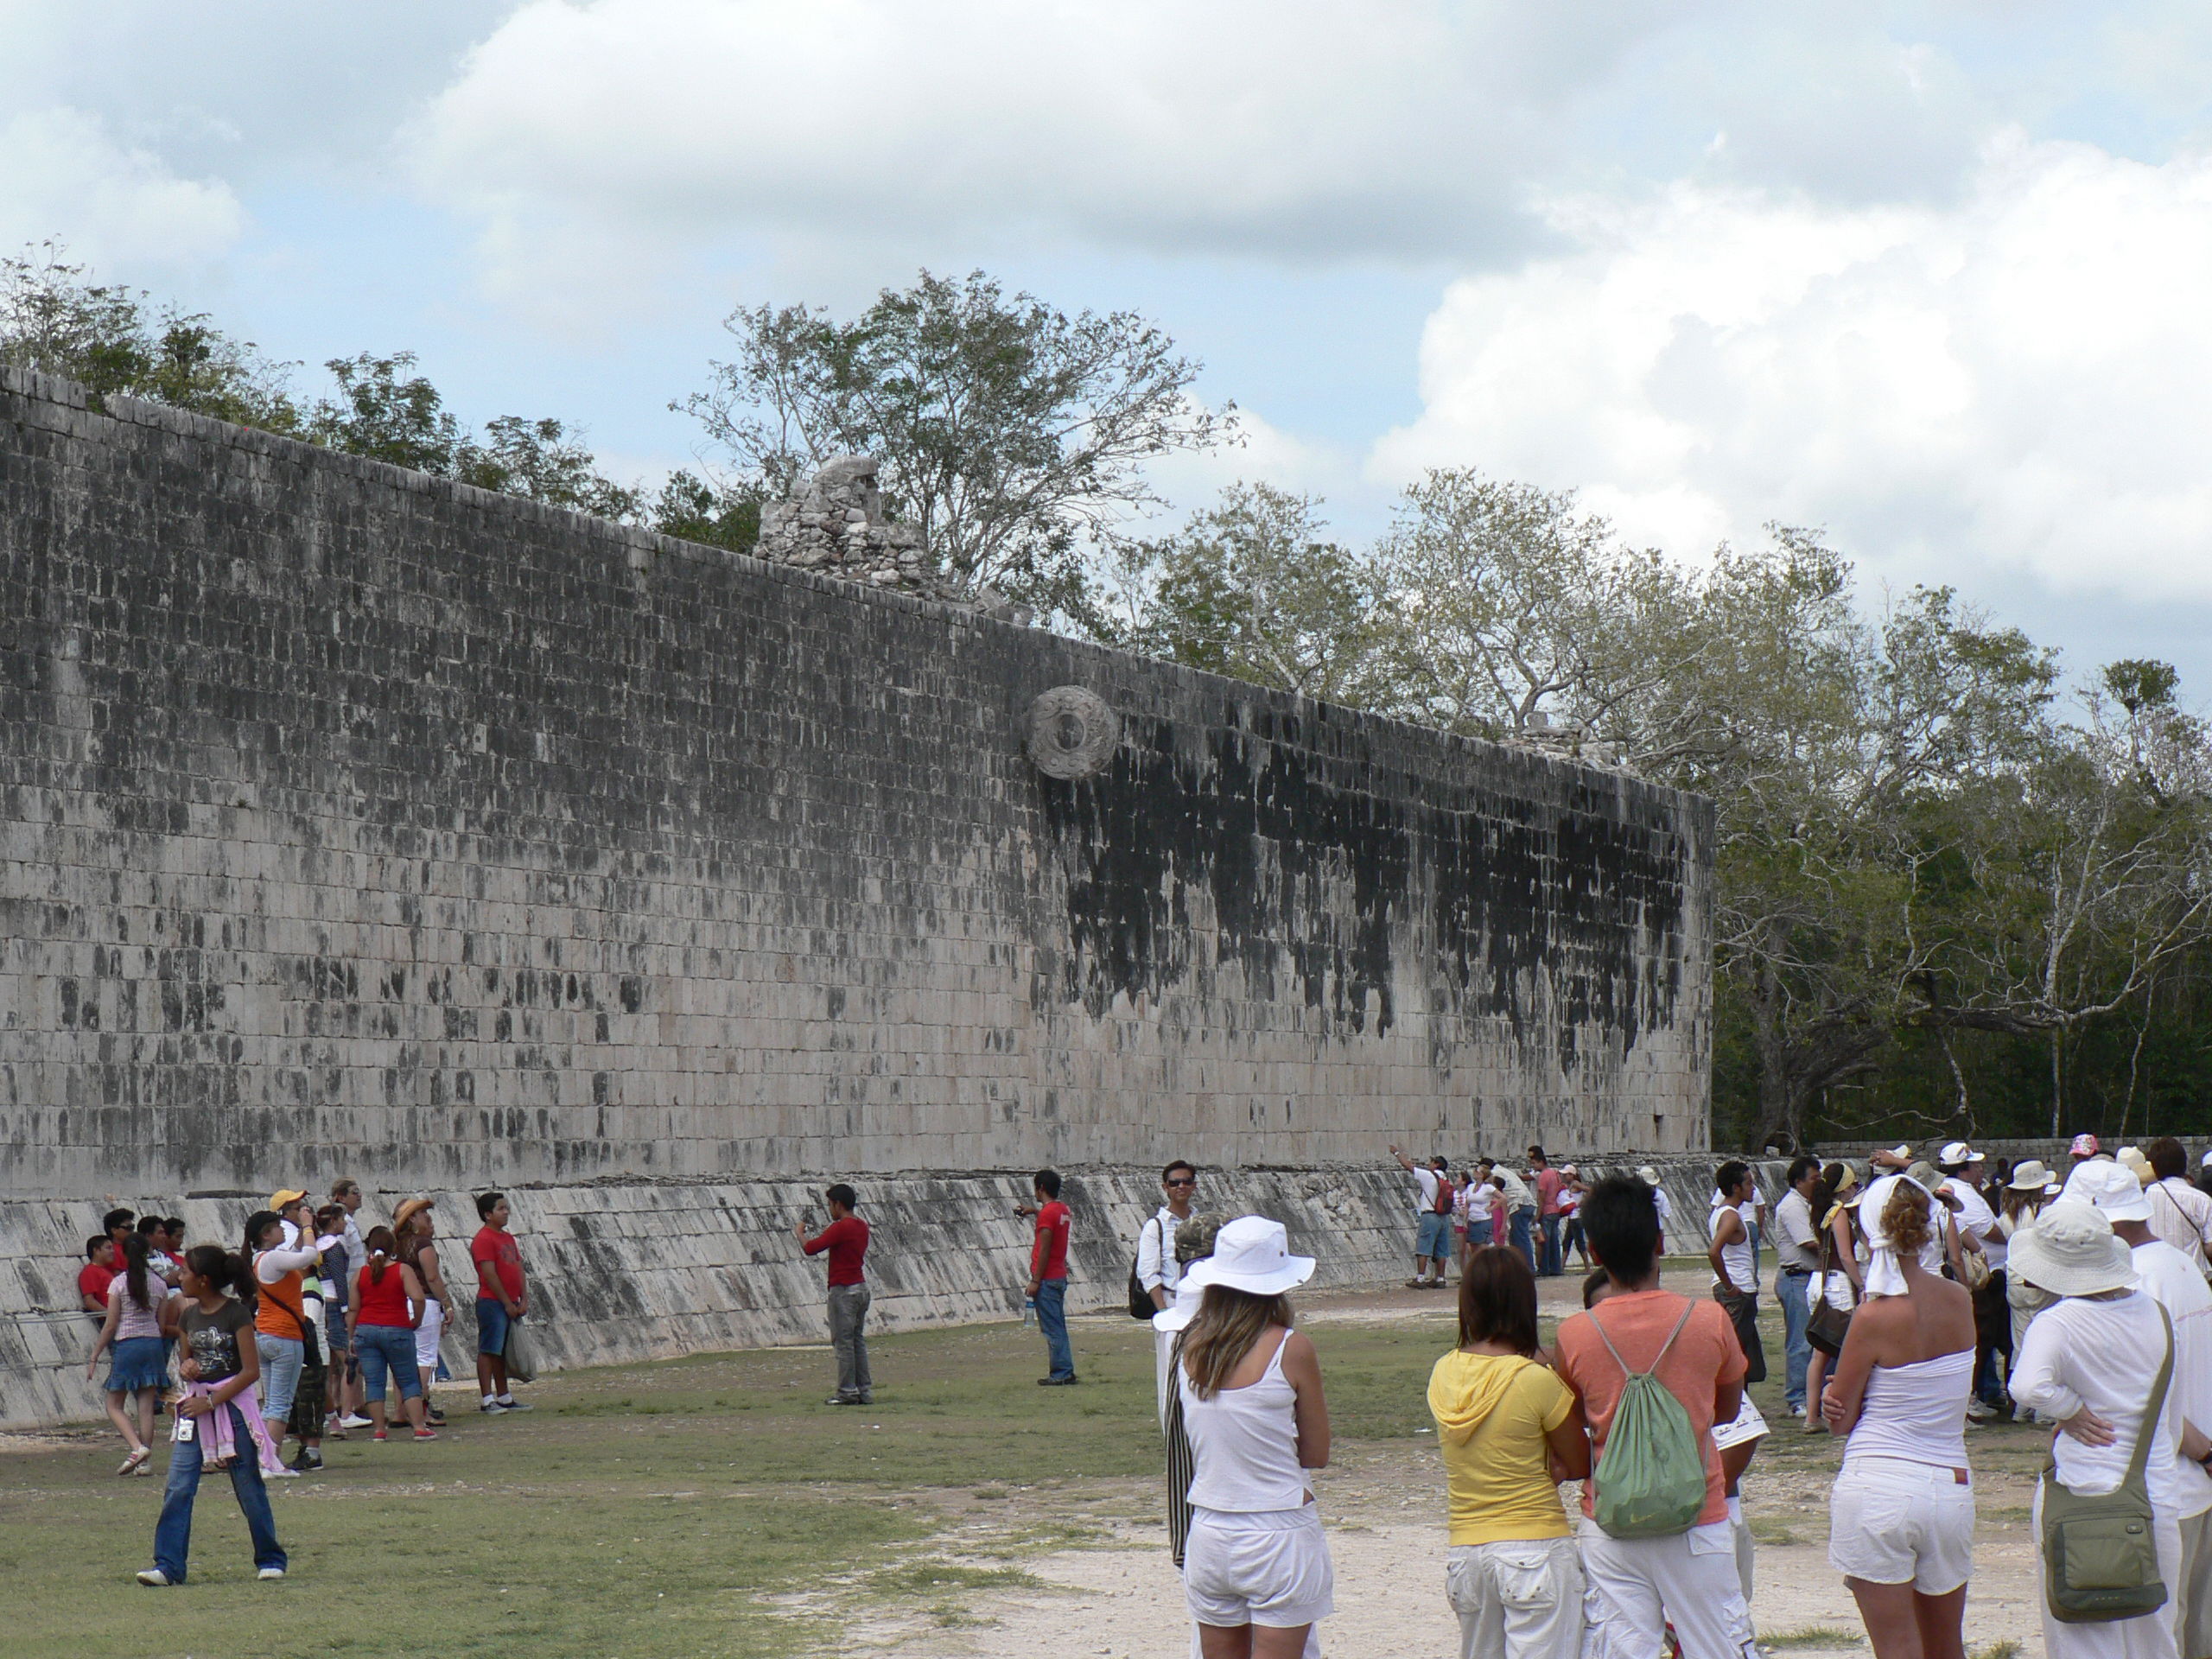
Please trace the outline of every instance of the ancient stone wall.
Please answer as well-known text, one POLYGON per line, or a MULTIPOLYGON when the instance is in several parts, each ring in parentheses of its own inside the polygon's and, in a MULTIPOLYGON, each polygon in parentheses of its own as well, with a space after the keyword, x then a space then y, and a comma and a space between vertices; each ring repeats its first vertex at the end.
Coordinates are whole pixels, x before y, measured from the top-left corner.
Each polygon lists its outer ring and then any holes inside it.
POLYGON ((1683 1148, 1703 1143, 1709 1065, 1709 807, 1624 776, 1465 741, 1092 647, 905 594, 686 544, 118 398, 102 410, 66 384, 0 371, 0 1193, 38 1199, 261 1190, 350 1173, 385 1191, 665 1179, 700 1185, 851 1172, 1154 1167, 1172 1152, 1238 1167, 1371 1163, 1386 1141, 1683 1148), (1117 725, 1100 771, 1055 778, 1024 751, 1032 703, 1056 686, 1095 693, 1117 725))

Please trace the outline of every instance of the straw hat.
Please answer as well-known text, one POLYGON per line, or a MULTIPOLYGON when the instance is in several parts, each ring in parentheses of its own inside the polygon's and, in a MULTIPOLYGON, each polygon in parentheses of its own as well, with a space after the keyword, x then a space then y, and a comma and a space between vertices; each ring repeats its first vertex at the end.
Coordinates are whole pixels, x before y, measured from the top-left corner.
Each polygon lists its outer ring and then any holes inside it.
POLYGON ((2112 1231, 2107 1217, 2091 1205, 2067 1196, 2043 1211, 2032 1226, 2016 1231, 2011 1242, 2006 1266, 2033 1285, 2058 1296, 2086 1296, 2133 1287, 2137 1281, 2129 1246, 2112 1231))
POLYGON ((2052 1184, 2054 1178, 2052 1172, 2038 1160, 2028 1159, 2017 1165, 2007 1185, 2008 1190, 2024 1192, 2041 1191, 2052 1184))
POLYGON ((2118 1161, 2099 1160, 2085 1163, 2070 1176, 2065 1189, 2066 1198, 2091 1205, 2107 1222, 2150 1220, 2151 1209, 2141 1182, 2135 1173, 2118 1161))
POLYGON ((401 1202, 394 1212, 392 1225, 395 1234, 402 1234, 416 1216, 434 1207, 434 1201, 428 1198, 416 1198, 401 1202))
POLYGON ((1293 1255, 1287 1250, 1287 1232, 1281 1223, 1260 1216, 1245 1216, 1229 1223, 1217 1234, 1206 1282, 1258 1296, 1281 1295, 1311 1278, 1317 1264, 1313 1258, 1293 1255))

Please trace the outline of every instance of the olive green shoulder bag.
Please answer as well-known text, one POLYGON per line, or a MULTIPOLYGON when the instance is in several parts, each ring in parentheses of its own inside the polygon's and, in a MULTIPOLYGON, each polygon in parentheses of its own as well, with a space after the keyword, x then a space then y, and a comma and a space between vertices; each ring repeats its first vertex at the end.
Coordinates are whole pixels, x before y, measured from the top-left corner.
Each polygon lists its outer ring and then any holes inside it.
POLYGON ((2126 1474, 2117 1490, 2089 1497, 2073 1493, 2058 1482, 2055 1456, 2043 1472, 2042 1541, 2047 1599, 2054 1618, 2067 1623, 2107 1622, 2139 1617, 2162 1608, 2168 1598, 2158 1554, 2154 1518, 2145 1478, 2148 1456, 2167 1395, 2172 1369, 2174 1344, 2171 1320, 2161 1306, 2159 1314, 2166 1332, 2166 1351, 2143 1418, 2126 1474))

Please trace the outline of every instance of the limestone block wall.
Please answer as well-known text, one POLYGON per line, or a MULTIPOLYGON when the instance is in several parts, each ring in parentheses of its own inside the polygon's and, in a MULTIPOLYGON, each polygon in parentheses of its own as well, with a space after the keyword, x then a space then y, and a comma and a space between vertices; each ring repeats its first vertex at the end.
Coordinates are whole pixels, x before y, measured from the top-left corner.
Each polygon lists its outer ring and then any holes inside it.
MULTIPOLYGON (((1417 729, 1095 647, 927 601, 657 537, 28 374, 0 369, 0 1259, 73 1257, 84 1206, 112 1192, 169 1210, 348 1173, 385 1192, 526 1187, 554 1217, 562 1191, 678 1192, 701 1210, 671 1236, 713 1236, 755 1185, 857 1172, 1156 1168, 1171 1154, 1245 1172, 1374 1165, 1385 1142, 1696 1148, 1706 1140, 1710 1034, 1710 804, 1611 772, 1417 729), (1024 716, 1040 692, 1073 685, 1118 715, 1120 742, 1096 776, 1048 778, 1023 753, 1024 716)), ((697 1332, 774 1337, 788 1297, 696 1309, 697 1332)), ((9 1295, 23 1319, 69 1315, 65 1283, 43 1267, 9 1295)), ((607 1238, 620 1272, 658 1272, 648 1229, 607 1238)))

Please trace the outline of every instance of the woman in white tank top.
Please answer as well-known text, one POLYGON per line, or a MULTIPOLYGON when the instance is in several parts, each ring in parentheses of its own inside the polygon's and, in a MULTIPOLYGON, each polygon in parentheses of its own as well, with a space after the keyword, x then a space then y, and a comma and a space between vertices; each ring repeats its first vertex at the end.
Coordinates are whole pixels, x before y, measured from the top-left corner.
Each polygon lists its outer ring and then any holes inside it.
POLYGON ((1859 1208, 1869 1246, 1866 1300, 1856 1312, 1821 1406, 1831 1431, 1849 1435, 1842 1469, 1831 1492, 1830 1558, 1856 1599, 1877 1659, 1959 1659, 1975 1513, 1963 1434, 1975 1360, 1976 1330, 1970 1293, 1929 1270, 1923 1254, 1941 1226, 1929 1191, 1904 1175, 1874 1182, 1859 1208))
POLYGON ((1288 1255, 1283 1225, 1263 1217, 1245 1216, 1222 1228, 1205 1273, 1204 1300, 1184 1337, 1176 1380, 1194 1471, 1189 1491, 1192 1516, 1185 1562, 1185 1588, 1205 1659, 1299 1659, 1315 1622, 1332 1612, 1332 1568, 1306 1471, 1327 1465, 1330 1433, 1318 1359, 1308 1339, 1294 1331, 1286 1293, 1312 1275, 1313 1260, 1288 1255))

